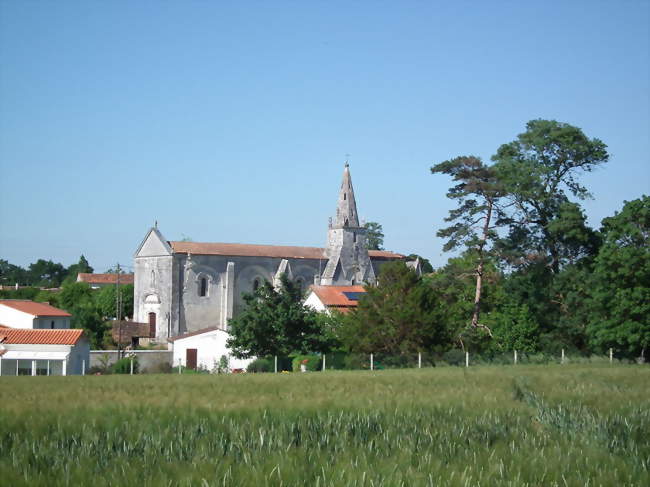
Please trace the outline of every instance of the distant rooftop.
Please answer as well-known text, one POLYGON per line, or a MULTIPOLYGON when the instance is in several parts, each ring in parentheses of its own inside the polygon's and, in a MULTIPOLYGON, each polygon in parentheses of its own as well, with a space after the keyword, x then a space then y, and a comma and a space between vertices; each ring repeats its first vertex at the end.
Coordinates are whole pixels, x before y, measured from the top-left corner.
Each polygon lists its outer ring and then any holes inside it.
POLYGON ((0 300, 0 304, 34 316, 50 316, 69 317, 72 315, 65 311, 52 306, 46 303, 36 302, 28 300, 22 300, 6 299, 4 300, 0 300))
MULTIPOLYGON (((89 284, 116 284, 118 275, 115 273, 93 274, 91 273, 79 273, 77 278, 77 282, 85 282, 89 284)), ((119 273, 119 284, 134 284, 134 274, 125 274, 119 273)))

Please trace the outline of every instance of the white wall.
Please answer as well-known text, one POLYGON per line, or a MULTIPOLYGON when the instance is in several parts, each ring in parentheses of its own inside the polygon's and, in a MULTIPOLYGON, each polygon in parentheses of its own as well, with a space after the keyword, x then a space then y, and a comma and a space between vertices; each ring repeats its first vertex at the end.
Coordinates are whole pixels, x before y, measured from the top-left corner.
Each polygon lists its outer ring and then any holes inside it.
POLYGON ((318 297, 315 292, 311 291, 308 296, 304 303, 304 306, 311 308, 319 312, 325 312, 330 313, 318 297))
POLYGON ((215 369, 218 364, 221 357, 225 355, 229 357, 229 365, 230 369, 245 369, 253 359, 237 359, 232 356, 230 349, 227 348, 226 341, 229 337, 228 333, 222 330, 212 331, 173 341, 173 367, 180 365, 186 366, 186 349, 197 349, 197 367, 206 369, 211 371, 215 369))
POLYGON ((70 329, 70 317, 59 317, 61 316, 54 317, 40 316, 34 319, 34 328, 43 329, 70 329), (54 322, 54 326, 52 328, 52 322, 54 322))
POLYGON ((0 304, 0 324, 2 324, 13 328, 30 329, 34 328, 34 323, 35 317, 32 315, 15 309, 5 305, 0 304))

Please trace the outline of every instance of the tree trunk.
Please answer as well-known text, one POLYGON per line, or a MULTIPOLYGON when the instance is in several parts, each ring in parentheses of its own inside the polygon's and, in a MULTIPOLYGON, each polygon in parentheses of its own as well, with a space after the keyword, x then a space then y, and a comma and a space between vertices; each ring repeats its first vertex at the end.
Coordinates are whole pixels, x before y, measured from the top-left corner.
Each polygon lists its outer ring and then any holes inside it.
POLYGON ((493 202, 491 198, 487 200, 487 210, 480 243, 479 244, 477 249, 478 255, 478 259, 476 271, 476 286, 474 303, 474 307, 471 324, 472 327, 479 327, 480 312, 482 288, 482 280, 484 268, 484 255, 483 250, 487 241, 490 225, 493 206, 493 202))

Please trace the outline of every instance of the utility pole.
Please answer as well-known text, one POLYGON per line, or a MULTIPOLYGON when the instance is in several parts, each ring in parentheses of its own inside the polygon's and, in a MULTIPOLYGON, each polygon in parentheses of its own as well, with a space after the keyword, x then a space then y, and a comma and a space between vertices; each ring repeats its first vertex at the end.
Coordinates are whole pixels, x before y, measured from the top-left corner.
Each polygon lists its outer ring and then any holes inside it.
POLYGON ((121 357, 121 344, 122 334, 121 311, 121 304, 119 284, 120 272, 120 266, 117 262, 116 291, 116 318, 118 321, 118 353, 117 355, 118 361, 121 357))

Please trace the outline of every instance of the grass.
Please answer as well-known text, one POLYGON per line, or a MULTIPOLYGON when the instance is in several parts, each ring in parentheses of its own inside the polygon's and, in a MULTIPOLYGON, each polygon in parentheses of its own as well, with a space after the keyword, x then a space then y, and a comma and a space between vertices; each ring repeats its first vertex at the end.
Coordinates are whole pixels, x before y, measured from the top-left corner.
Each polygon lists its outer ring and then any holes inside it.
POLYGON ((0 485, 60 486, 67 485, 211 486, 216 485, 394 486, 439 485, 462 486, 497 485, 528 486, 551 485, 650 485, 650 366, 582 364, 459 368, 294 374, 245 374, 222 376, 188 375, 72 377, 1 377, 0 387, 0 485))

